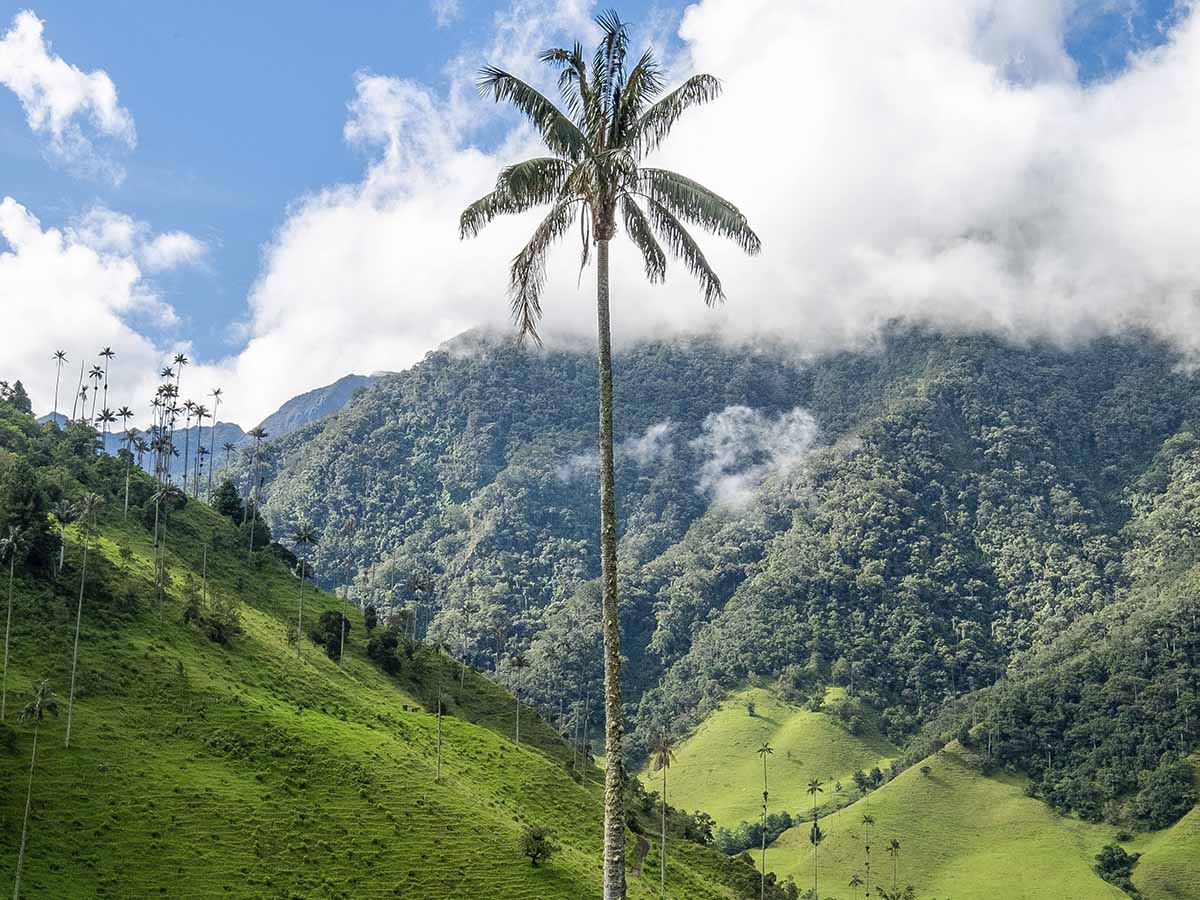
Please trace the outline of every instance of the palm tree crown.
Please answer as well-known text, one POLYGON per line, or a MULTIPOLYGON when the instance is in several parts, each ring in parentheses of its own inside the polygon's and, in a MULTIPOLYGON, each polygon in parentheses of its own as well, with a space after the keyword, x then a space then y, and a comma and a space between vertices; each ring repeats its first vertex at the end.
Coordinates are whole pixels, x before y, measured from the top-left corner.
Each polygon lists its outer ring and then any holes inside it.
POLYGON ((669 768, 675 760, 675 739, 664 731, 657 736, 651 751, 654 771, 658 771, 669 768))
POLYGON ((35 687, 29 701, 19 715, 20 721, 41 723, 47 714, 58 716, 58 705, 57 698, 50 686, 48 680, 43 679, 35 687))
POLYGON ((712 75, 696 74, 665 96, 663 74, 651 50, 645 51, 632 69, 627 69, 628 28, 612 10, 596 18, 603 35, 589 67, 581 44, 543 52, 540 60, 558 71, 561 108, 528 83, 493 65, 480 71, 479 92, 516 107, 537 129, 551 155, 510 165, 499 174, 494 190, 468 207, 460 217, 460 236, 472 237, 496 217, 547 205, 551 208, 510 267, 510 302, 521 335, 536 339, 548 249, 580 221, 583 266, 589 262, 591 240, 607 241, 616 236, 619 219, 642 255, 646 274, 651 283, 664 281, 668 264, 663 246, 699 280, 706 304, 713 305, 725 299, 722 283, 685 225, 694 225, 731 240, 749 254, 758 254, 762 244, 736 206, 689 178, 664 169, 642 166, 643 160, 663 142, 684 112, 718 97, 722 84, 712 75))

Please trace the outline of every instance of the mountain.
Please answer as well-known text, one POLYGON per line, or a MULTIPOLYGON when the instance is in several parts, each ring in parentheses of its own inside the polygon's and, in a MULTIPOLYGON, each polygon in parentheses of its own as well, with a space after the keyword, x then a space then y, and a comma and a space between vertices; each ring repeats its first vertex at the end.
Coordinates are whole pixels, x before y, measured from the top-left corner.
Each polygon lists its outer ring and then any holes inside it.
MULTIPOLYGON (((513 741, 518 704, 500 687, 431 646, 408 641, 397 623, 380 622, 368 637, 363 616, 352 607, 342 663, 335 635, 341 601, 298 582, 278 544, 248 555, 242 533, 226 516, 193 499, 155 517, 150 477, 134 472, 131 515, 123 516, 124 470, 75 426, 64 434, 0 402, 0 524, 23 526, 28 542, 15 565, 6 720, 0 723, 0 882, 11 885, 21 856, 21 898, 383 898, 447 900, 499 897, 573 900, 600 893, 601 787, 598 769, 528 706, 521 707, 520 742, 513 741), (65 529, 65 565, 57 572, 60 530, 46 506, 89 493, 104 501, 93 529, 78 521, 65 529), (43 677, 57 694, 58 708, 35 731, 13 716, 43 677), (518 843, 529 826, 548 828, 557 853, 534 867, 518 843), (155 525, 165 551, 165 594, 155 584, 155 525), (71 676, 76 610, 82 610, 77 679, 71 676), (70 686, 75 681, 69 748, 65 746, 70 686), (27 841, 22 841, 27 795, 30 799, 27 841), (301 620, 299 641, 288 637, 301 620)), ((706 900, 759 898, 759 875, 750 864, 725 857, 682 832, 692 817, 675 816, 667 877, 680 895, 706 900)), ((652 800, 630 785, 630 825, 640 833, 658 827, 652 800)), ((630 900, 658 897, 658 879, 631 877, 630 900)), ((768 885, 768 900, 787 900, 784 890, 768 885)), ((657 874, 657 841, 645 864, 657 874)))
MULTIPOLYGON (((1068 348, 905 330, 866 350, 801 361, 780 345, 735 346, 703 341, 643 344, 626 349, 615 360, 626 699, 640 749, 661 729, 686 734, 746 680, 767 678, 799 696, 841 686, 851 691, 839 716, 876 715, 888 739, 909 746, 933 727, 956 733, 955 701, 1009 682, 1074 631, 1131 599, 1134 496, 1170 442, 1184 440, 1200 417, 1196 379, 1167 348, 1146 339, 1106 340, 1068 348)), ((382 379, 333 417, 274 442, 264 466, 268 517, 279 532, 307 519, 322 531, 314 559, 324 584, 346 584, 356 600, 411 609, 421 625, 475 664, 508 676, 506 658, 519 649, 530 659, 523 690, 548 710, 582 705, 599 694, 595 488, 594 362, 587 353, 524 350, 502 340, 481 340, 433 353, 410 371, 382 379)), ((1090 755, 1080 746, 1047 767, 1014 735, 993 730, 987 756, 1026 766, 1059 808, 1095 815, 1088 791, 1055 788, 1101 763, 1116 776, 1093 794, 1100 806, 1130 795, 1163 755, 1196 747, 1198 715, 1186 720, 1180 739, 1175 716, 1155 713, 1135 766, 1121 769, 1116 736, 1090 755)), ((1073 717, 1055 727, 1070 735, 1073 717)))
POLYGON ((260 423, 259 427, 263 428, 273 438, 282 437, 338 411, 350 401, 356 393, 372 385, 388 373, 375 373, 368 376, 352 374, 344 376, 331 384, 304 393, 290 399, 260 423))

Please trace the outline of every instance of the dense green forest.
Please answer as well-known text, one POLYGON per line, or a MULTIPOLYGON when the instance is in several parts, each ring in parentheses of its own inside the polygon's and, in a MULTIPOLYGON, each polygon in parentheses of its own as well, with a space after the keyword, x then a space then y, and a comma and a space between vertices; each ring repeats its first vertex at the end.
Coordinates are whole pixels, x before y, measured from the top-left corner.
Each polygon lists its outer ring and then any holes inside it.
MULTIPOLYGON (((915 746, 959 736, 984 742, 985 758, 1031 772, 1048 802, 1090 816, 1130 816, 1148 826, 1177 815, 1190 801, 1173 761, 1197 744, 1194 633, 1187 615, 1192 547, 1188 542, 1192 424, 1200 420, 1196 383, 1169 351, 1145 339, 1107 340, 1068 349, 905 330, 866 350, 801 361, 780 347, 693 342, 634 345, 616 358, 618 461, 627 703, 637 722, 636 747, 661 730, 686 734, 737 684, 768 678, 787 696, 818 698, 829 684, 848 689, 835 712, 848 728, 876 713, 891 740, 915 746), (1110 728, 1088 743, 1088 717, 1098 708, 1140 723, 1133 732, 1110 728), (1138 791, 1176 778, 1172 810, 1150 812, 1138 791), (1141 628, 1140 655, 1109 634, 1141 628), (1078 788, 1097 769, 1114 773, 1101 787, 1078 788), (1070 698, 1056 688, 1068 672, 1082 680, 1070 698), (1055 711, 1034 727, 1027 721, 1038 705, 1055 711), (1135 767, 1114 763, 1136 743, 1135 767)), ((306 519, 321 529, 315 570, 326 585, 346 585, 353 600, 410 609, 418 632, 432 633, 479 668, 493 669, 546 711, 596 712, 599 684, 595 538, 593 361, 587 354, 521 349, 504 340, 468 334, 402 374, 382 379, 337 415, 268 446, 265 512, 278 531, 306 519), (511 671, 507 662, 520 651, 530 667, 511 671)), ((241 462, 233 471, 244 489, 249 471, 241 462)))

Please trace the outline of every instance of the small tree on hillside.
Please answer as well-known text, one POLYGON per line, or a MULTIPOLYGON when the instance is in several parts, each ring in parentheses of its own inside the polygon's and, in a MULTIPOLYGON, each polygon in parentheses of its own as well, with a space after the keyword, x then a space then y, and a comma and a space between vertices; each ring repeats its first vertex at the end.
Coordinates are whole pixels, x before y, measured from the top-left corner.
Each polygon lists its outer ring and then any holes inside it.
POLYGON ((542 826, 530 825, 525 828, 518 841, 518 848, 522 854, 530 859, 532 866, 537 867, 540 862, 550 859, 559 848, 551 840, 552 833, 542 826))
POLYGON ((46 680, 42 680, 35 688, 31 698, 20 714, 20 720, 24 722, 32 722, 34 730, 30 766, 20 845, 15 875, 14 900, 19 900, 20 882, 29 823, 33 778, 36 761, 37 743, 41 724, 47 714, 58 716, 57 699, 46 680))

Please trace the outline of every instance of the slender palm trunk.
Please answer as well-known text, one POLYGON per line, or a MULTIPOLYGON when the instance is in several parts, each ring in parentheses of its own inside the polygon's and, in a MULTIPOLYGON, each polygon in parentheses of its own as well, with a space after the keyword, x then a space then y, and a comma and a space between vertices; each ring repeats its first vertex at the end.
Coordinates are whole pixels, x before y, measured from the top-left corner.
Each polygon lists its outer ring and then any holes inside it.
POLYGON ((766 854, 766 827, 765 823, 767 808, 768 791, 767 790, 767 758, 764 752, 763 757, 764 787, 761 820, 761 864, 760 887, 760 900, 765 900, 766 854))
MULTIPOLYGON (((346 608, 348 596, 348 589, 343 589, 342 596, 343 601, 342 605, 340 625, 340 637, 339 646, 338 667, 341 668, 344 651, 344 645, 346 629, 346 608)), ((439 694, 439 730, 440 728, 440 692, 439 694)), ((439 739, 439 760, 440 758, 440 737, 439 739)), ((440 674, 439 676, 439 693, 440 691, 440 674)))
POLYGON ((667 818, 667 773, 669 766, 663 766, 663 786, 661 820, 660 870, 660 900, 665 900, 665 884, 666 850, 667 832, 666 828, 667 818))
POLYGON ((188 484, 188 477, 190 454, 190 418, 185 424, 185 440, 184 467, 182 477, 182 487, 186 495, 188 484))
POLYGON ((129 450, 129 456, 127 460, 125 479, 124 508, 123 513, 123 521, 127 521, 129 504, 130 472, 133 455, 131 450, 129 450))
POLYGON ((440 665, 439 661, 439 673, 437 707, 437 757, 436 782, 440 783, 442 778, 442 680, 440 665))
POLYGON ((297 635, 296 650, 298 657, 301 652, 302 630, 303 600, 303 591, 305 579, 305 570, 306 564, 303 558, 300 562, 300 588, 298 610, 297 635))
POLYGON ((73 716, 73 703, 75 692, 77 666, 82 609, 86 579, 86 570, 90 539, 90 527, 85 528, 83 561, 82 565, 80 590, 77 607, 77 617, 75 633, 67 717, 65 739, 65 747, 69 748, 70 739, 73 716))
POLYGON ((27 795, 24 813, 19 853, 16 868, 13 900, 19 900, 20 892, 20 883, 27 837, 29 817, 30 813, 33 775, 36 761, 36 753, 40 724, 35 724, 31 757, 31 762, 27 786, 27 795))
POLYGON ((216 458, 214 454, 215 446, 215 427, 217 423, 216 417, 219 406, 219 400, 215 400, 214 405, 212 423, 210 427, 210 444, 209 457, 210 463, 208 472, 207 487, 207 499, 211 504, 212 494, 212 479, 216 458))
POLYGON ((56 426, 58 425, 57 420, 57 406, 59 395, 59 388, 61 376, 61 371, 62 365, 60 361, 57 365, 56 378, 56 382, 54 398, 54 405, 52 418, 56 426))
POLYGON ((515 727, 515 742, 519 747, 520 739, 520 710, 519 689, 514 689, 516 721, 515 727))
POLYGON ((79 381, 73 405, 72 415, 71 417, 73 421, 76 417, 77 414, 79 401, 82 391, 84 372, 84 366, 81 360, 81 367, 79 381))
POLYGON ((626 894, 625 871, 625 822, 623 796, 625 777, 623 754, 623 715, 620 675, 620 628, 618 596, 614 458, 613 447, 613 390, 609 298, 609 240, 597 241, 597 308, 598 330, 600 499, 600 540, 603 598, 602 604, 605 711, 605 749, 604 900, 624 900, 626 894))
POLYGON ((58 573, 61 574, 65 560, 65 523, 60 523, 60 554, 58 564, 58 573))
POLYGON ((3 676, 0 680, 0 721, 5 720, 6 709, 7 670, 8 666, 13 597, 13 583, 15 560, 15 550, 11 550, 10 555, 10 573, 9 577, 7 611, 4 644, 3 676))
POLYGON ((202 570, 202 599, 207 603, 207 544, 203 547, 202 570))

